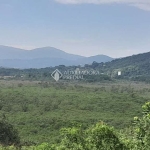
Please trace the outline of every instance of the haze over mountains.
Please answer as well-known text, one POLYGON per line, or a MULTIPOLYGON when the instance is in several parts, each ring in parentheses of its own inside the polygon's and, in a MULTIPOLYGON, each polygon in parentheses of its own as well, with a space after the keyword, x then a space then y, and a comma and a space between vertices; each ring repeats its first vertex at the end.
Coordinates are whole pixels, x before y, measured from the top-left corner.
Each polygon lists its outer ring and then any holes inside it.
POLYGON ((97 63, 103 62, 107 62, 112 60, 114 59, 110 57, 105 55, 99 55, 88 57, 86 57, 78 55, 70 54, 58 49, 51 47, 47 47, 39 48, 31 50, 26 50, 12 47, 4 46, 0 46, 0 65, 1 67, 18 68, 40 68, 51 67, 61 65, 71 66, 72 65, 81 65, 90 64, 94 61, 99 62, 97 63))

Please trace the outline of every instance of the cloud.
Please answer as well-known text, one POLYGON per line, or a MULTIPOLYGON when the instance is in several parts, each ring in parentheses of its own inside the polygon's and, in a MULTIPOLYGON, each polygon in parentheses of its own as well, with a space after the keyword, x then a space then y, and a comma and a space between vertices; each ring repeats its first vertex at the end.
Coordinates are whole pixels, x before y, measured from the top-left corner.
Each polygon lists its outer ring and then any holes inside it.
POLYGON ((112 3, 121 4, 125 4, 136 7, 140 9, 142 9, 146 11, 150 11, 150 0, 54 0, 57 2, 64 4, 85 4, 83 3, 92 4, 114 4, 112 3))
POLYGON ((146 11, 150 11, 150 3, 148 4, 137 4, 139 3, 131 5, 134 6, 146 11))

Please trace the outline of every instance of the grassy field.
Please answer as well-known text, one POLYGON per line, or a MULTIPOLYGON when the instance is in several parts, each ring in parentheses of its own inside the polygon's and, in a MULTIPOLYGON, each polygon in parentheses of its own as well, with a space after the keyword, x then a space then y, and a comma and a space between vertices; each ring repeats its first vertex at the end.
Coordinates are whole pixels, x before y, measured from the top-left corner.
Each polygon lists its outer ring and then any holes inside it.
POLYGON ((102 120, 109 125, 113 126, 118 129, 130 126, 132 122, 134 116, 141 116, 141 106, 150 99, 150 84, 138 83, 121 82, 92 84, 88 83, 64 83, 46 82, 14 81, 6 81, 0 80, 0 116, 5 119, 9 121, 17 129, 18 129, 21 140, 24 143, 38 144, 44 142, 52 143, 56 141, 57 143, 60 139, 59 134, 59 130, 63 127, 69 127, 75 124, 79 123, 83 124, 84 129, 85 128, 102 120))

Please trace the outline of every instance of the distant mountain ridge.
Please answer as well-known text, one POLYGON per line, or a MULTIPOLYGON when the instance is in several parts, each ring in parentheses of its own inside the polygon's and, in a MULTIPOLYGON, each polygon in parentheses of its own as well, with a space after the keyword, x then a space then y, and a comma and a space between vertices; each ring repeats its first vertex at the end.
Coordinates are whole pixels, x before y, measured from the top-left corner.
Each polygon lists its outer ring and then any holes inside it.
MULTIPOLYGON (((39 73, 48 74, 58 68, 61 72, 62 71, 69 69, 74 69, 80 64, 85 63, 89 65, 84 65, 84 67, 80 67, 83 69, 92 69, 100 71, 100 73, 104 75, 104 79, 110 80, 110 78, 113 79, 118 79, 138 81, 143 81, 147 83, 150 83, 150 52, 146 52, 148 53, 143 53, 126 57, 117 59, 110 60, 108 56, 103 55, 99 55, 90 57, 77 56, 79 57, 75 60, 69 60, 61 58, 43 58, 27 59, 29 60, 23 59, 0 59, 0 66, 1 72, 0 72, 2 76, 4 75, 8 76, 11 75, 13 76, 17 74, 22 75, 23 72, 27 72, 24 74, 29 75, 31 72, 31 75, 39 77, 39 73), (23 70, 17 69, 9 69, 12 68, 19 68, 23 69, 24 68, 28 68, 23 70), (120 76, 118 76, 118 72, 122 72, 120 76), (101 60, 103 62, 98 62, 97 60, 101 60), (36 69, 27 69, 29 68, 38 68, 36 69), (87 63, 90 62, 94 62, 90 64, 87 63), (38 69, 41 68, 43 69, 38 69)), ((95 80, 92 76, 91 78, 93 78, 89 80, 94 81, 92 80, 100 81, 98 80, 100 79, 95 76, 95 80)))
POLYGON ((85 58, 82 56, 76 55, 67 53, 63 51, 52 47, 48 47, 38 48, 31 50, 27 50, 16 48, 5 46, 0 46, 0 59, 30 59, 45 58, 49 57, 50 58, 61 58, 75 60, 81 58, 85 58))
POLYGON ((88 57, 86 57, 78 55, 70 54, 58 49, 52 47, 48 47, 38 48, 31 50, 26 50, 12 47, 6 46, 2 46, 1 44, 0 49, 0 66, 4 67, 17 68, 38 68, 53 67, 59 65, 64 65, 68 66, 75 65, 81 65, 90 64, 94 61, 101 62, 105 62, 113 60, 114 59, 110 57, 105 55, 100 55, 88 57))
POLYGON ((86 64, 84 63, 89 64, 90 64, 94 62, 94 61, 99 63, 104 62, 109 62, 113 60, 111 57, 104 55, 94 55, 96 56, 87 57, 79 59, 80 64, 86 64), (100 61, 102 62, 99 62, 100 61))

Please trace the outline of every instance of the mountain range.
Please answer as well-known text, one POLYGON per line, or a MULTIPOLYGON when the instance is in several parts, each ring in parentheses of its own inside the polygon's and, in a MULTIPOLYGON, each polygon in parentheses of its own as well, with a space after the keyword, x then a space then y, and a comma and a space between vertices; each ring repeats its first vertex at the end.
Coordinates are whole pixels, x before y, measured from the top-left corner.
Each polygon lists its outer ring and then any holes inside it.
POLYGON ((39 68, 52 67, 60 65, 72 66, 73 65, 81 65, 90 64, 94 61, 98 62, 99 63, 104 62, 108 62, 113 60, 114 59, 110 57, 105 55, 99 55, 88 57, 86 57, 78 55, 70 54, 58 49, 52 47, 48 47, 38 48, 31 50, 26 50, 12 47, 6 46, 2 46, 1 44, 0 49, 0 65, 1 67, 16 68, 22 68, 20 69, 27 68, 39 68))

